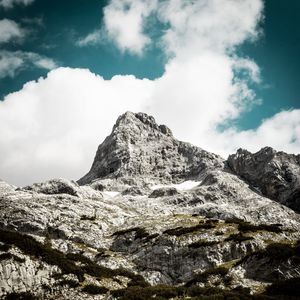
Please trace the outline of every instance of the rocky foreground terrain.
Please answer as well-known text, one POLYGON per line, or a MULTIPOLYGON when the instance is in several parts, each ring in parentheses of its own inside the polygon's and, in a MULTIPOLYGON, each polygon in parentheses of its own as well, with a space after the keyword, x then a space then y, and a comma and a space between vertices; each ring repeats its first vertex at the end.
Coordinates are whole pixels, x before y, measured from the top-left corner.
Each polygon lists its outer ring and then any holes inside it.
POLYGON ((99 147, 90 171, 77 182, 61 179, 56 179, 19 188, 0 180, 0 295, 4 299, 157 299, 300 299, 300 155, 290 155, 267 147, 254 154, 240 149, 226 160, 216 155, 175 139, 170 129, 163 125, 157 125, 153 117, 140 113, 127 112, 118 119, 111 133, 99 147))

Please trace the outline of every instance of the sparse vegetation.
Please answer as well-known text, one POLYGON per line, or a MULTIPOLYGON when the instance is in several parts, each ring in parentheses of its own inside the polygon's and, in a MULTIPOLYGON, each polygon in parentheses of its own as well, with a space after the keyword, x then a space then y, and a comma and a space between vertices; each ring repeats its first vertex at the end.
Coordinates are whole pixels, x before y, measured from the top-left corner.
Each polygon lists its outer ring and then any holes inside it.
POLYGON ((144 228, 137 227, 133 227, 135 228, 130 228, 118 231, 117 230, 114 234, 113 232, 113 236, 117 236, 122 235, 129 233, 135 232, 135 239, 139 239, 146 238, 150 235, 149 234, 144 228))
POLYGON ((96 255, 96 258, 101 258, 110 257, 110 254, 108 249, 103 248, 99 248, 98 250, 97 248, 98 252, 96 255))
POLYGON ((2 253, 4 254, 0 254, 0 261, 5 260, 12 259, 20 263, 26 262, 25 261, 25 259, 11 253, 2 253))
POLYGON ((220 267, 215 267, 217 268, 212 268, 205 271, 201 273, 197 274, 190 280, 184 285, 188 287, 191 286, 199 282, 206 282, 211 275, 217 275, 224 276, 228 273, 229 269, 230 268, 220 267))
POLYGON ((97 217, 96 209, 95 211, 94 209, 94 214, 89 216, 90 215, 83 215, 79 218, 82 220, 95 221, 97 217))
POLYGON ((147 285, 143 277, 121 268, 113 270, 99 265, 89 259, 81 254, 68 254, 66 255, 58 250, 50 248, 50 247, 37 241, 33 238, 29 236, 15 232, 0 230, 0 241, 12 244, 22 250, 25 254, 37 257, 49 264, 58 266, 64 274, 72 274, 76 275, 79 281, 83 281, 85 273, 98 278, 111 278, 119 275, 130 279, 137 284, 147 285), (84 266, 78 266, 75 262, 81 262, 84 266))
POLYGON ((222 231, 217 231, 216 230, 215 235, 220 236, 224 234, 222 231))
POLYGON ((297 254, 295 250, 296 250, 296 248, 289 244, 279 243, 272 243, 267 246, 265 250, 263 250, 261 254, 265 255, 273 259, 282 260, 287 259, 293 256, 296 256, 297 254))
MULTIPOLYGON (((237 288, 233 290, 226 290, 218 288, 207 288, 195 286, 188 287, 178 286, 173 286, 157 285, 159 286, 145 287, 146 288, 138 287, 130 287, 123 289, 112 291, 112 295, 117 299, 122 300, 145 300, 154 299, 158 300, 173 299, 205 300, 264 300, 269 300, 278 299, 278 298, 265 295, 250 295, 249 289, 243 288, 237 288)), ((293 299, 292 298, 288 298, 282 297, 281 300, 293 299)))
POLYGON ((295 277, 297 278, 293 278, 276 282, 277 283, 274 283, 266 289, 266 294, 271 295, 285 295, 298 298, 300 294, 300 277, 295 277))
POLYGON ((101 294, 106 294, 108 291, 108 289, 104 287, 102 287, 92 284, 88 284, 83 287, 82 291, 92 295, 101 294))
POLYGON ((94 216, 83 215, 79 218, 82 220, 87 220, 92 221, 96 220, 96 216, 92 215, 94 216))
POLYGON ((298 252, 298 246, 299 240, 295 245, 283 243, 272 243, 268 245, 265 249, 251 253, 250 253, 238 262, 238 264, 241 264, 251 257, 256 256, 259 258, 268 258, 272 260, 283 261, 281 260, 286 260, 292 258, 294 262, 300 262, 300 252, 298 252))
POLYGON ((0 251, 7 252, 12 246, 9 244, 0 244, 0 251))
POLYGON ((5 299, 8 300, 38 300, 38 297, 35 296, 29 292, 22 292, 18 293, 12 292, 14 293, 11 293, 7 295, 6 295, 5 299))
POLYGON ((60 281, 59 280, 59 285, 62 286, 66 285, 72 288, 75 288, 79 286, 79 284, 76 280, 68 279, 64 279, 60 281))
POLYGON ((211 229, 215 228, 216 225, 212 223, 200 223, 196 225, 191 227, 178 227, 171 229, 165 230, 163 233, 170 235, 181 236, 179 235, 187 234, 199 231, 200 230, 207 229, 211 229))
POLYGON ((197 241, 193 243, 192 243, 187 247, 191 248, 195 248, 206 247, 215 245, 221 243, 218 241, 210 241, 204 240, 200 240, 198 241, 197 241))
POLYGON ((130 228, 114 232, 112 236, 119 236, 124 235, 128 233, 133 233, 134 231, 134 239, 143 239, 143 243, 144 241, 145 243, 155 238, 160 235, 158 233, 150 234, 143 228, 137 227, 133 227, 135 228, 130 228))
POLYGON ((279 224, 274 224, 268 225, 266 224, 254 225, 250 223, 244 222, 238 224, 238 230, 241 232, 253 232, 261 230, 266 231, 278 233, 280 233, 282 232, 281 225, 279 224))
POLYGON ((263 224, 255 225, 240 219, 236 218, 230 218, 225 220, 225 223, 230 224, 237 224, 238 226, 238 230, 245 233, 248 232, 255 232, 260 230, 278 233, 281 233, 282 231, 281 224, 263 224))
POLYGON ((253 240, 253 237, 242 235, 244 234, 238 233, 236 234, 232 234, 225 239, 225 241, 233 241, 238 243, 250 240, 253 240))

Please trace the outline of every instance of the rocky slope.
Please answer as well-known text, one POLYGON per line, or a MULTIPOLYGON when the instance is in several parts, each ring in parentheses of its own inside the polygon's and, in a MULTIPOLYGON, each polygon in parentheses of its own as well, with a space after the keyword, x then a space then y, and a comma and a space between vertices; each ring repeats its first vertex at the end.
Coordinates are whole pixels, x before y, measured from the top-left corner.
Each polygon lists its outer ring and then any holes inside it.
POLYGON ((157 125, 154 118, 143 113, 135 113, 128 112, 119 117, 111 133, 99 147, 96 154, 91 170, 85 176, 79 180, 79 184, 87 184, 100 178, 132 178, 136 180, 141 179, 142 182, 162 183, 179 182, 185 180, 199 178, 204 171, 210 169, 221 169, 223 166, 223 159, 218 156, 203 150, 190 144, 179 141, 174 138, 170 129, 164 125, 157 125))
POLYGON ((265 147, 258 152, 253 154, 246 150, 239 149, 236 154, 229 156, 228 161, 229 166, 233 171, 259 190, 262 194, 291 208, 298 212, 300 211, 300 155, 290 155, 283 152, 278 152, 269 147, 265 147))
POLYGON ((219 157, 189 144, 177 141, 166 126, 158 126, 153 118, 141 113, 136 114, 128 112, 118 118, 112 132, 98 148, 92 168, 78 183, 64 179, 56 179, 19 188, 0 181, 0 296, 5 299, 88 299, 201 299, 278 299, 282 293, 282 299, 298 299, 300 268, 300 218, 294 206, 299 199, 290 197, 299 187, 299 157, 266 149, 254 154, 240 150, 226 161, 219 157), (286 179, 285 190, 275 182, 271 189, 274 174, 286 179), (264 156, 269 150, 275 153, 268 164, 264 156), (288 170, 290 180, 282 175, 283 169, 288 170))

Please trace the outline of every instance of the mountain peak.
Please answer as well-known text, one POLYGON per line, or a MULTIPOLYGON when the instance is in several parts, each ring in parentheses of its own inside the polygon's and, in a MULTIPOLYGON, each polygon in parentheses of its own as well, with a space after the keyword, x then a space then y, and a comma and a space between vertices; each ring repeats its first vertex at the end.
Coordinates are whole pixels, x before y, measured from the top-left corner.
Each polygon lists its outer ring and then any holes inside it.
POLYGON ((134 112, 127 111, 127 112, 120 116, 118 118, 115 125, 114 126, 112 131, 120 131, 125 128, 127 131, 128 127, 136 127, 137 130, 133 133, 138 133, 138 131, 156 131, 160 133, 162 133, 168 136, 172 136, 172 133, 170 129, 165 125, 158 125, 155 120, 154 117, 141 112, 137 113, 132 113, 134 112))
POLYGON ((99 179, 127 177, 138 179, 143 178, 150 182, 164 183, 177 182, 184 179, 189 179, 199 175, 203 169, 213 166, 223 166, 223 160, 218 156, 205 151, 188 143, 180 142, 174 138, 170 129, 164 125, 158 125, 153 117, 143 113, 137 113, 127 112, 118 118, 111 133, 98 148, 95 158, 90 171, 85 176, 79 180, 79 184, 87 184, 99 179))

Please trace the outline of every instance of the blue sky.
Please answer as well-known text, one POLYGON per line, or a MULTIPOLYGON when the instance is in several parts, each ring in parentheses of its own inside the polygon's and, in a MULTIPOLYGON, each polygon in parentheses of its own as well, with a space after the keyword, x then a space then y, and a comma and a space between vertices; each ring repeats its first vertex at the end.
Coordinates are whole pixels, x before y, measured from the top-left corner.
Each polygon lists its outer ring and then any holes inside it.
POLYGON ((296 0, 275 0, 216 1, 150 0, 103 1, 95 0, 54 1, 48 0, 1 0, 0 5, 0 73, 0 126, 2 130, 0 144, 2 160, 0 177, 17 184, 22 184, 57 176, 77 179, 88 169, 97 146, 110 131, 117 115, 127 110, 142 110, 155 116, 157 120, 170 126, 177 137, 225 156, 241 147, 254 151, 266 145, 289 152, 299 153, 300 145, 299 83, 300 75, 300 39, 299 26, 300 2, 296 0), (22 180, 31 169, 28 181, 22 180))

